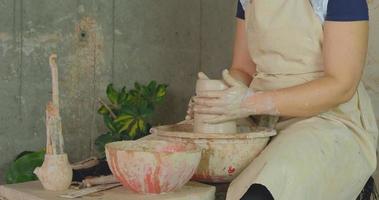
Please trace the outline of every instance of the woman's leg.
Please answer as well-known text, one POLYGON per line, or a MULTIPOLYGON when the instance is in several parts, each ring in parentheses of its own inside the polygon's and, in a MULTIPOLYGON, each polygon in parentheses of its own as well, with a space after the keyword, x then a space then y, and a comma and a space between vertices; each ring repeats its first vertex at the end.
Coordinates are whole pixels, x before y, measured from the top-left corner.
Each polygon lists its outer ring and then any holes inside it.
MULTIPOLYGON (((229 187, 227 197, 231 200, 241 199, 245 200, 250 198, 246 195, 244 198, 246 191, 252 184, 257 183, 261 184, 268 188, 274 199, 308 200, 333 199, 355 199, 359 194, 365 183, 375 170, 375 165, 367 157, 370 153, 358 143, 359 139, 358 135, 342 123, 333 121, 318 117, 315 117, 297 122, 279 130, 278 134, 253 162, 248 165, 233 181, 229 187)), ((255 200, 253 196, 251 200, 255 200)))
POLYGON ((244 195, 241 199, 242 200, 272 200, 274 199, 271 194, 266 187, 260 184, 253 184, 244 195))

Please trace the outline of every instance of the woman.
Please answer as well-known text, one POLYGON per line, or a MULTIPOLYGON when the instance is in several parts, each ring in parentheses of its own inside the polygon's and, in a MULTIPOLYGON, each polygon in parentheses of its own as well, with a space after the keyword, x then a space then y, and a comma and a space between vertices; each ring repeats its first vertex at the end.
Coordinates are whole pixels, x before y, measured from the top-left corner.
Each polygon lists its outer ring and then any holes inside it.
POLYGON ((249 199, 308 200, 352 200, 358 196, 365 183, 376 168, 376 144, 378 132, 369 97, 360 81, 365 61, 368 39, 368 12, 366 0, 284 0, 240 0, 239 5, 233 62, 230 71, 223 71, 223 78, 231 87, 224 91, 212 91, 198 94, 194 99, 195 103, 194 112, 220 115, 207 123, 214 123, 256 115, 277 115, 282 117, 276 127, 278 134, 261 153, 230 185, 227 195, 227 200, 249 199))

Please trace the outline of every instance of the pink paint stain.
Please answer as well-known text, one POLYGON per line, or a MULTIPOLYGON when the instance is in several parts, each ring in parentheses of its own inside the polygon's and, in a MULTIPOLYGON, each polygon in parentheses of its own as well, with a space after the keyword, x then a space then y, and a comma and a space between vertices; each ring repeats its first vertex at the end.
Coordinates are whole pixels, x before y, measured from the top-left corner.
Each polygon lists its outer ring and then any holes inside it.
POLYGON ((209 172, 207 172, 203 174, 194 174, 191 179, 192 180, 197 181, 214 182, 225 182, 225 180, 223 176, 220 176, 210 175, 209 172))
POLYGON ((231 166, 229 166, 228 171, 229 175, 230 174, 234 173, 236 169, 231 166))

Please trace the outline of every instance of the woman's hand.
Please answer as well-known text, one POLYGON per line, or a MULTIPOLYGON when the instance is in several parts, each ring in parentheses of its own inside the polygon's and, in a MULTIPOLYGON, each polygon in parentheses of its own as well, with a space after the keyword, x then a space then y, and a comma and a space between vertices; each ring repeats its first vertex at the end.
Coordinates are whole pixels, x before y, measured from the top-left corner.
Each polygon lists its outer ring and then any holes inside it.
POLYGON ((192 96, 189 101, 187 108, 185 119, 186 120, 192 120, 194 117, 194 110, 193 112, 194 107, 194 103, 193 99, 194 97, 192 96))
POLYGON ((212 95, 212 92, 208 93, 198 94, 195 105, 198 109, 197 113, 218 113, 220 116, 207 123, 216 123, 233 119, 249 115, 246 110, 242 110, 241 106, 238 102, 243 101, 241 95, 253 94, 252 90, 248 89, 246 85, 250 85, 253 76, 256 72, 256 65, 251 58, 249 52, 244 20, 237 19, 235 39, 233 53, 233 60, 230 69, 230 73, 227 71, 222 73, 226 83, 232 87, 227 90, 218 92, 214 92, 224 95, 222 99, 217 96, 214 98, 207 98, 206 95, 212 95), (219 111, 221 112, 214 112, 219 111))
POLYGON ((257 114, 261 106, 257 105, 254 99, 255 94, 253 90, 249 88, 244 84, 242 82, 238 81, 231 76, 228 70, 223 70, 223 80, 231 87, 223 91, 208 91, 197 94, 194 98, 195 105, 194 109, 195 113, 208 114, 220 115, 212 119, 205 121, 207 123, 218 123, 236 119, 248 117, 250 115, 257 114))
MULTIPOLYGON (((194 109, 193 111, 194 107, 194 97, 191 97, 188 104, 185 120, 192 120, 194 117, 194 109)), ((208 80, 210 78, 202 72, 199 72, 198 75, 198 79, 204 80, 208 80)))

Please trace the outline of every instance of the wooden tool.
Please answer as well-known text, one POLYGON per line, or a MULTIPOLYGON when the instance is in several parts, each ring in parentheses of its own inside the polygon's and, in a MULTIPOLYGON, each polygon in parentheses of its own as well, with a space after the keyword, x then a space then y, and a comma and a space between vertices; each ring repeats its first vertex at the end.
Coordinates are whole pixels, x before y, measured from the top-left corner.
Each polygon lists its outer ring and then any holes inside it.
POLYGON ((115 184, 110 184, 100 185, 93 187, 83 189, 76 191, 69 192, 65 194, 61 195, 60 196, 60 197, 72 199, 80 197, 94 193, 102 191, 107 190, 121 186, 121 183, 113 183, 115 184))
POLYGON ((82 183, 83 183, 84 187, 91 187, 96 185, 111 184, 115 183, 119 183, 119 181, 112 175, 110 175, 108 176, 92 177, 84 179, 82 183))

